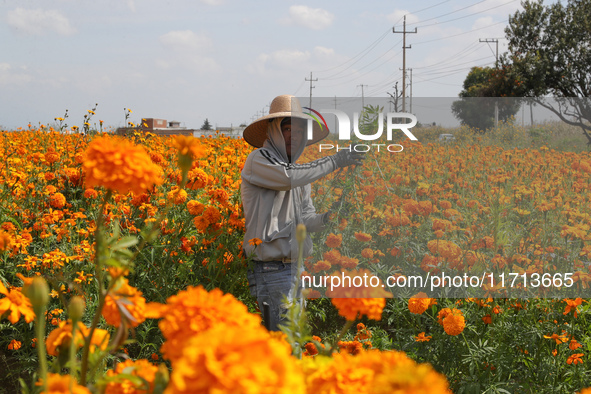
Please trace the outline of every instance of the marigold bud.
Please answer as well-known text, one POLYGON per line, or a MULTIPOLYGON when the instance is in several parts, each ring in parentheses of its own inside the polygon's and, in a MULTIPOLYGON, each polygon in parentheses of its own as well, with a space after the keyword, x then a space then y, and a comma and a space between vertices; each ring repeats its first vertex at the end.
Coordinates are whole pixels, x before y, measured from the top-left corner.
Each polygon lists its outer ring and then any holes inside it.
POLYGON ((78 296, 74 296, 70 301, 68 308, 68 312, 69 316, 72 320, 73 321, 77 321, 81 319, 84 313, 85 307, 85 302, 82 298, 78 296))
POLYGON ((303 243, 306 238, 306 226, 303 224, 298 224, 296 228, 296 239, 298 243, 303 243))
POLYGON ((49 289, 47 283, 44 278, 37 276, 32 280, 31 284, 26 287, 25 292, 26 296, 29 298, 34 309, 45 307, 49 301, 49 289))

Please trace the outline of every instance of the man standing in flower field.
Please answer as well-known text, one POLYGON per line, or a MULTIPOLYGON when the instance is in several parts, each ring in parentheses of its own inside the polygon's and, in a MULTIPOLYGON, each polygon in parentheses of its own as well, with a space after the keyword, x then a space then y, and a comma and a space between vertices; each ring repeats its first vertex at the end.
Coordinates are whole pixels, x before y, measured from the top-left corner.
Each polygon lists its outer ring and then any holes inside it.
MULTIPOLYGON (((311 183, 342 167, 360 164, 364 154, 341 149, 337 154, 303 164, 295 164, 307 146, 320 141, 329 135, 329 130, 313 122, 312 138, 307 140, 307 127, 309 116, 303 112, 298 100, 292 96, 284 95, 275 98, 271 104, 269 114, 256 120, 245 129, 243 135, 245 140, 256 149, 248 157, 243 168, 241 192, 246 228, 243 246, 246 255, 253 258, 254 267, 247 273, 251 294, 256 297, 261 311, 264 303, 269 305, 270 315, 265 324, 271 330, 276 331, 286 309, 282 302, 285 296, 290 303, 294 296, 290 290, 297 272, 298 245, 295 241, 295 227, 302 222, 310 233, 322 230, 328 221, 329 213, 317 214, 311 199, 311 183)), ((303 258, 312 254, 312 241, 308 234, 303 245, 303 258)))

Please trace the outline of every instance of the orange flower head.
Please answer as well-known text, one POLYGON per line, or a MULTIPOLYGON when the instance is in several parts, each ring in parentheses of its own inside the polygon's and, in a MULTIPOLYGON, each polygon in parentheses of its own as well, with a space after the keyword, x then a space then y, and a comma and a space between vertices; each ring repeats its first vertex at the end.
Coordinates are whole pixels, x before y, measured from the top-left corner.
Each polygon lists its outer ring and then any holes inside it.
POLYGON ((230 294, 224 294, 220 289, 213 289, 210 293, 201 286, 197 287, 190 287, 167 299, 167 304, 148 303, 147 308, 147 317, 154 318, 163 318, 158 324, 166 340, 161 349, 161 353, 167 358, 173 361, 180 357, 188 337, 193 337, 202 332, 219 325, 226 327, 239 327, 246 331, 260 326, 260 318, 248 312, 247 307, 230 294))
POLYGON ((334 235, 336 234, 332 233, 327 236, 326 243, 326 245, 330 248, 338 248, 341 246, 342 242, 342 234, 334 235))
POLYGON ((211 393, 239 393, 260 392, 260 388, 269 393, 286 394, 305 394, 304 380, 296 359, 291 356, 289 348, 275 340, 271 340, 267 331, 259 327, 246 328, 221 324, 201 334, 184 339, 178 358, 173 361, 173 370, 167 392, 171 394, 184 393, 200 394, 211 393), (255 364, 252 360, 257 360, 255 364))
MULTIPOLYGON (((122 362, 118 363, 115 369, 107 371, 106 377, 116 377, 121 374, 124 375, 118 379, 109 381, 105 388, 104 394, 118 394, 122 393, 145 394, 154 392, 154 385, 156 374, 159 368, 148 361, 149 360, 141 359, 136 361, 129 359, 122 362), (130 380, 129 376, 137 377, 139 379, 130 380)), ((156 360, 158 359, 156 354, 156 360)))
POLYGON ((0 300, 0 317, 7 313, 7 318, 12 324, 16 324, 22 315, 27 323, 29 323, 33 321, 35 317, 31 302, 21 291, 20 289, 11 289, 9 292, 0 279, 0 293, 6 296, 0 300))
POLYGON ((419 293, 410 298, 408 304, 409 311, 414 314, 422 314, 428 309, 431 304, 432 299, 428 297, 424 292, 419 292, 419 293))
POLYGON ((60 209, 64 207, 66 203, 66 199, 64 195, 60 193, 54 193, 50 198, 50 204, 53 208, 60 209))
MULTIPOLYGON (((41 394, 91 394, 91 392, 85 387, 78 384, 76 379, 70 375, 61 375, 52 373, 48 373, 47 377, 48 381, 47 384, 48 392, 42 391, 41 394)), ((37 386, 43 386, 43 381, 41 380, 36 383, 37 386)))
POLYGON ((127 279, 120 277, 119 281, 106 296, 102 314, 108 324, 118 328, 123 320, 132 327, 136 327, 145 320, 145 316, 146 302, 140 291, 134 287, 129 285, 127 279))
POLYGON ((86 178, 86 188, 102 186, 108 189, 124 194, 131 192, 138 195, 155 185, 162 183, 160 167, 152 162, 148 153, 142 148, 125 139, 110 137, 99 137, 90 142, 86 150, 83 168, 86 178))
POLYGON ((465 327, 465 319, 461 311, 454 308, 450 314, 443 319, 443 323, 444 331, 449 335, 454 336, 458 335, 462 333, 465 327))

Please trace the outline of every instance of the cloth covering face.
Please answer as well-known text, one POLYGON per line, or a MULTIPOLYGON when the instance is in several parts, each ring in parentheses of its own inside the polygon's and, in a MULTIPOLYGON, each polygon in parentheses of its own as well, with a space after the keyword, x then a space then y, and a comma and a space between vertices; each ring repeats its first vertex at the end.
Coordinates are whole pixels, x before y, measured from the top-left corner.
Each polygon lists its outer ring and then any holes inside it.
MULTIPOLYGON (((308 232, 320 231, 324 228, 322 215, 317 214, 311 200, 311 183, 337 169, 334 159, 327 157, 305 164, 294 164, 305 150, 305 140, 298 146, 292 146, 291 164, 287 155, 283 136, 280 125, 283 118, 275 118, 269 123, 268 137, 262 148, 255 150, 248 156, 241 174, 242 178, 241 193, 244 212, 246 229, 243 246, 247 256, 252 256, 255 261, 272 261, 281 260, 285 258, 295 260, 298 256, 297 244, 295 240, 295 229, 298 223, 305 224, 308 232), (262 242, 259 246, 250 245, 249 240, 259 238, 262 242)), ((305 240, 303 253, 304 258, 312 254, 312 242, 309 234, 305 240)))

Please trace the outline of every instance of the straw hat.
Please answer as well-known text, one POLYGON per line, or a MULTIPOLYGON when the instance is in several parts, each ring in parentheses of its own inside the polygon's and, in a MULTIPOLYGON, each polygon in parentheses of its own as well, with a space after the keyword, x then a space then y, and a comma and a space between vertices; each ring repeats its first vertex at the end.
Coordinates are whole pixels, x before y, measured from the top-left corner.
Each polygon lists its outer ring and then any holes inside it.
MULTIPOLYGON (((244 139, 251 145, 257 148, 262 147, 264 142, 267 138, 267 133, 269 122, 275 118, 292 117, 308 120, 313 118, 304 113, 298 99, 290 95, 282 95, 275 98, 270 105, 269 114, 258 119, 252 123, 244 130, 243 135, 244 139)), ((329 131, 325 126, 321 127, 317 122, 313 120, 313 139, 306 142, 308 146, 328 137, 329 131)))

